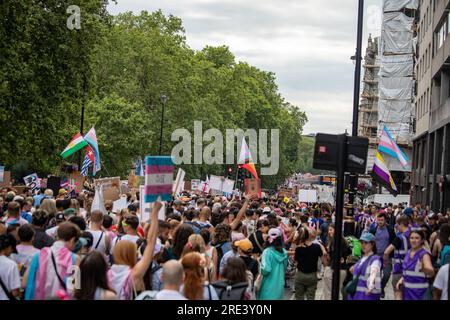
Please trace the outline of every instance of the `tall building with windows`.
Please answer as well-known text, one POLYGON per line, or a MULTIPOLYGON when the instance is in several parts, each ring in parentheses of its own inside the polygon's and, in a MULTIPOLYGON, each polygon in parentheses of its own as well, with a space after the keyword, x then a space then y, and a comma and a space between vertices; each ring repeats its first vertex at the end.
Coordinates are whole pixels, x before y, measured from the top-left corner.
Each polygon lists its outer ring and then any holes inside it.
POLYGON ((450 38, 448 34, 450 30, 450 0, 421 0, 420 5, 420 18, 418 32, 418 62, 416 70, 418 82, 416 106, 416 135, 414 140, 413 155, 412 201, 431 205, 432 210, 443 211, 450 207, 450 38))

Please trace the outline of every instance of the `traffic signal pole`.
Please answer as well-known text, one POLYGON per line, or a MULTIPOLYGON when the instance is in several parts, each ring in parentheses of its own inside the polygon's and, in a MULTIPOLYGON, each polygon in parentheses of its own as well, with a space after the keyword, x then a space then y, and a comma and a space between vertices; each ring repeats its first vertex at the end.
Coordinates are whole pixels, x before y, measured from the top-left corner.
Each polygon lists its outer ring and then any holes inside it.
MULTIPOLYGON (((353 138, 354 137, 358 136, 358 122, 359 100, 360 93, 361 75, 362 53, 362 42, 363 24, 363 20, 364 0, 359 0, 358 13, 357 40, 357 44, 355 56, 355 66, 354 85, 353 108, 352 133, 353 138)), ((350 174, 349 199, 349 210, 348 215, 353 217, 354 213, 354 203, 357 190, 358 175, 354 174, 350 174)))

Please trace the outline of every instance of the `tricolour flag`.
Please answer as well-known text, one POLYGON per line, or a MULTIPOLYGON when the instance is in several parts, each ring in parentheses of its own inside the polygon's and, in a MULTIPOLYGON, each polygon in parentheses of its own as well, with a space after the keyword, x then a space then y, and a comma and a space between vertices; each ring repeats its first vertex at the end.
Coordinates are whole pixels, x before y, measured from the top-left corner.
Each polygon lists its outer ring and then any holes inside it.
POLYGON ((243 168, 250 172, 255 179, 259 179, 250 151, 245 140, 245 137, 243 137, 240 154, 238 162, 238 164, 241 164, 241 168, 243 168))
POLYGON ((64 159, 83 148, 84 147, 89 144, 85 141, 85 140, 81 135, 79 131, 72 139, 63 151, 62 150, 61 157, 64 158, 64 159))
POLYGON ((375 160, 371 174, 373 179, 379 183, 384 187, 392 194, 396 197, 398 193, 397 188, 390 173, 390 172, 385 163, 384 160, 378 150, 377 149, 375 160))
POLYGON ((91 164, 94 163, 95 159, 94 153, 91 147, 89 145, 86 150, 86 154, 84 160, 81 172, 82 177, 83 176, 87 176, 88 172, 88 169, 91 164))
POLYGON ((161 201, 171 201, 172 197, 173 177, 174 165, 172 157, 168 156, 148 156, 144 159, 146 164, 145 171, 145 182, 144 203, 152 203, 156 201, 159 195, 161 197, 161 201))
POLYGON ((90 145, 94 153, 95 160, 94 162, 93 171, 93 175, 94 175, 101 169, 101 165, 99 151, 96 134, 94 127, 92 127, 84 137, 85 141, 90 145))
POLYGON ((381 136, 378 150, 395 158, 398 159, 403 167, 406 167, 408 163, 408 159, 407 157, 399 147, 390 134, 385 125, 384 127, 381 136))

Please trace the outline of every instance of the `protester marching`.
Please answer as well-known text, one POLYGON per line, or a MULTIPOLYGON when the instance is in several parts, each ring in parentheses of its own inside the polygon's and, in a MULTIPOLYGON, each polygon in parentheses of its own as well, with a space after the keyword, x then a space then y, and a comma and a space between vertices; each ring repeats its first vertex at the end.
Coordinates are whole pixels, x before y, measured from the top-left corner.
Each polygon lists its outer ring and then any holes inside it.
MULTIPOLYGON (((243 194, 215 195, 196 190, 183 190, 170 196, 169 201, 151 202, 148 216, 140 209, 142 195, 135 187, 118 197, 126 204, 121 209, 109 208, 98 189, 94 192, 84 189, 79 193, 60 191, 56 197, 51 189, 42 188, 33 196, 30 189, 19 191, 14 186, 1 189, 2 215, 0 227, 0 299, 54 299, 125 300, 136 299, 240 300, 257 299, 330 299, 332 270, 335 209, 333 205, 301 202, 295 194, 287 197, 283 188, 273 195, 243 194)), ((388 299, 405 300, 448 299, 448 265, 450 261, 450 212, 434 213, 419 203, 412 207, 388 204, 384 206, 370 203, 357 207, 350 230, 346 225, 340 252, 340 284, 341 298, 349 300, 373 300, 388 299), (395 293, 387 297, 386 292, 395 293)))

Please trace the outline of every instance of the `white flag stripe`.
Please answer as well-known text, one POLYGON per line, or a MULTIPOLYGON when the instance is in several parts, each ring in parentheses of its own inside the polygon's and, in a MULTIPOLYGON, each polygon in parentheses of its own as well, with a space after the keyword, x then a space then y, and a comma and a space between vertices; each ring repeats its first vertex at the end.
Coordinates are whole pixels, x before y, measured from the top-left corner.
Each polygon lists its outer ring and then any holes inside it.
POLYGON ((172 185, 173 183, 173 173, 165 173, 163 174, 147 174, 145 177, 145 185, 172 185))

